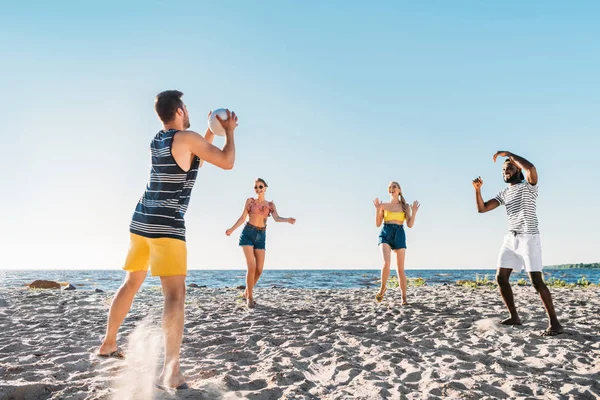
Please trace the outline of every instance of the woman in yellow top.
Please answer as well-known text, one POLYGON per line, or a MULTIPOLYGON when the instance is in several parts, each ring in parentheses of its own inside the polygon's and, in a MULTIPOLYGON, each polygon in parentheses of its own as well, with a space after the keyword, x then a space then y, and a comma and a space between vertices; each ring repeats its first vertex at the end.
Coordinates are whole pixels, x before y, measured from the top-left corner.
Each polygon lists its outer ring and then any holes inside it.
POLYGON ((406 246, 406 237, 403 225, 405 221, 409 228, 413 227, 420 204, 416 200, 410 207, 404 198, 399 183, 394 181, 389 184, 388 191, 391 199, 389 203, 382 203, 378 198, 373 201, 377 211, 376 216, 376 227, 381 226, 383 221, 383 227, 379 236, 379 244, 383 259, 383 266, 381 274, 381 287, 376 296, 376 301, 381 302, 387 289, 386 286, 390 272, 391 252, 396 253, 397 263, 397 271, 402 293, 402 305, 408 305, 406 295, 407 282, 404 270, 404 266, 406 246))

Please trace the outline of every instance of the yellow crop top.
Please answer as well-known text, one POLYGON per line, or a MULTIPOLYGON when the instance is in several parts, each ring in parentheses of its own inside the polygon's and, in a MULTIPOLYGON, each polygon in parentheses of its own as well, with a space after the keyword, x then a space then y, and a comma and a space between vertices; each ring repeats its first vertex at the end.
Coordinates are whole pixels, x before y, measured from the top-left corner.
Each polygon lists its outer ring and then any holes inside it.
POLYGON ((403 212, 395 212, 384 210, 384 222, 388 222, 393 220, 395 221, 404 222, 405 218, 405 213, 403 212))

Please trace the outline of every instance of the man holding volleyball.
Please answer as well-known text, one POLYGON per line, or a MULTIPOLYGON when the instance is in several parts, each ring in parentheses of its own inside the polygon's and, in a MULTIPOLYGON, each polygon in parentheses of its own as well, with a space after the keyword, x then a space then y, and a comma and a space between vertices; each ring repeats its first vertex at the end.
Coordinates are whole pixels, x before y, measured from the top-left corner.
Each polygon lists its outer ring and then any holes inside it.
POLYGON ((217 117, 224 130, 226 142, 222 150, 212 145, 213 133, 208 129, 204 137, 190 130, 189 113, 181 98, 184 93, 174 90, 158 93, 155 102, 155 110, 163 126, 150 143, 152 166, 148 184, 135 209, 130 226, 130 248, 123 269, 128 272, 125 281, 115 294, 110 310, 105 338, 97 353, 101 357, 124 357, 116 342, 118 330, 130 309, 134 297, 144 281, 149 267, 153 276, 160 276, 164 296, 163 327, 165 346, 165 354, 163 370, 159 379, 159 385, 166 388, 187 389, 187 383, 180 369, 179 357, 184 327, 184 302, 186 291, 187 255, 184 218, 201 161, 206 161, 218 167, 228 170, 233 168, 235 159, 234 133, 238 119, 234 112, 226 111, 226 118, 217 117))

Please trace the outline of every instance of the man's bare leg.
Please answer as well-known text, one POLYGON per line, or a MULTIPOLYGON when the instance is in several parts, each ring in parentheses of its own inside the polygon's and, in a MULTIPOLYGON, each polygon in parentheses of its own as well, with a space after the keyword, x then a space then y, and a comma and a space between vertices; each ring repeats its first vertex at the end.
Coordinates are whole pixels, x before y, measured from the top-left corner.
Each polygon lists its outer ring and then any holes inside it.
POLYGON ((165 356, 163 369, 158 381, 166 387, 175 388, 185 383, 185 378, 180 370, 180 363, 179 359, 184 327, 184 311, 186 290, 185 285, 186 275, 161 277, 161 281, 164 294, 163 329, 165 344, 165 356))
POLYGON ((549 325, 542 335, 545 336, 554 336, 564 332, 563 328, 557 318, 552 299, 551 294, 544 282, 543 277, 541 272, 530 272, 529 275, 532 284, 538 293, 546 310, 549 320, 549 325))
POLYGON ((107 327, 105 337, 102 344, 98 350, 98 355, 108 355, 118 350, 117 341, 117 334, 119 329, 130 309, 135 296, 147 276, 147 271, 138 271, 136 272, 128 272, 124 283, 117 291, 113 299, 109 313, 107 327))
POLYGON ((512 269, 504 268, 498 268, 496 278, 501 295, 508 310, 510 315, 508 319, 502 321, 501 324, 506 325, 522 325, 516 309, 513 293, 509 280, 512 269))

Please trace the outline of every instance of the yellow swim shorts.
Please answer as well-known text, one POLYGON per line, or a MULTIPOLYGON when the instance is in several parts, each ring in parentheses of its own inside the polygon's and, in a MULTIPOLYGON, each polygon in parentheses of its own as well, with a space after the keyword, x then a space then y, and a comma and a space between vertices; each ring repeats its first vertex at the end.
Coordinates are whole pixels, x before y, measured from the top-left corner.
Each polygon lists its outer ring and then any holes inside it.
POLYGON ((149 238, 130 233, 130 248, 123 269, 129 272, 147 271, 150 266, 152 276, 164 276, 187 275, 187 253, 186 242, 182 240, 170 238, 149 238))

